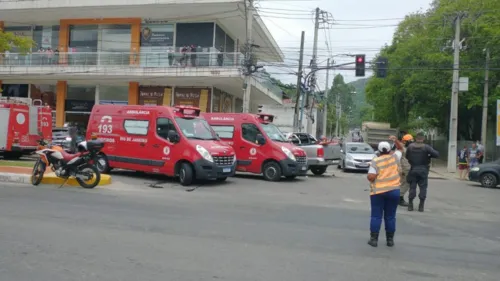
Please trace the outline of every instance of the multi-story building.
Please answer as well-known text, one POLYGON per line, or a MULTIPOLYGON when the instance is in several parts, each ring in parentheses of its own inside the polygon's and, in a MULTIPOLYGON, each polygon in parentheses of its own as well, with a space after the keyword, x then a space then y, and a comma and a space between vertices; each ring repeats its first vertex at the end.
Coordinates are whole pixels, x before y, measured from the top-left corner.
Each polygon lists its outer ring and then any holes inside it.
MULTIPOLYGON (((243 85, 244 79, 241 69, 243 56, 239 48, 245 44, 246 35, 245 5, 244 0, 26 0, 0 0, 0 29, 34 39, 36 46, 31 53, 23 55, 14 49, 4 53, 0 61, 0 82, 3 96, 37 98, 53 108, 55 125, 60 126, 70 121, 85 126, 93 104, 190 105, 199 106, 203 112, 238 112, 242 110, 243 85)), ((252 27, 254 44, 260 46, 256 50, 256 55, 260 62, 270 61, 282 62, 283 55, 277 44, 259 16, 255 13, 252 27)), ((266 81, 253 76, 250 80, 251 89, 250 106, 252 112, 257 112, 259 104, 282 104, 281 90, 266 81)))

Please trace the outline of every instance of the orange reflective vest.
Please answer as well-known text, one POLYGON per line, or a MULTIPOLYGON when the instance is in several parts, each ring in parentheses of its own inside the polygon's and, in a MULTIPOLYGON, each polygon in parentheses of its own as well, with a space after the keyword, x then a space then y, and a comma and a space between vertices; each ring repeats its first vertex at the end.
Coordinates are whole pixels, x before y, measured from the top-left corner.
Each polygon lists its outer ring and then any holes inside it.
POLYGON ((384 155, 376 158, 372 160, 372 165, 378 172, 376 180, 370 184, 370 195, 374 195, 383 193, 394 190, 400 188, 400 165, 398 160, 396 156, 391 154, 392 155, 384 155))

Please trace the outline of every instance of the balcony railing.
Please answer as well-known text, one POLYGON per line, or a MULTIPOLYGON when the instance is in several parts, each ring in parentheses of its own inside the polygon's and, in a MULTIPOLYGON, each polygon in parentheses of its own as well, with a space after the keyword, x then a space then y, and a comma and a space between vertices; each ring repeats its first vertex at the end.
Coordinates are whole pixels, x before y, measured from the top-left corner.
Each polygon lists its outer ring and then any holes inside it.
POLYGON ((34 53, 28 54, 12 53, 4 54, 0 59, 0 65, 7 66, 45 66, 62 65, 87 66, 128 65, 142 67, 241 67, 245 55, 238 53, 202 52, 184 53, 164 52, 132 53, 110 52, 84 52, 74 53, 34 53))

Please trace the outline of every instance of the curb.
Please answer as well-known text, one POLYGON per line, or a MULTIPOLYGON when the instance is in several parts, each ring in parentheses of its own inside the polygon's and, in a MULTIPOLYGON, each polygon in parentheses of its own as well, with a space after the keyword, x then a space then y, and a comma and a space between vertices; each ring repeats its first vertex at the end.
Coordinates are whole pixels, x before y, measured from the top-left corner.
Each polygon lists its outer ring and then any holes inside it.
MULTIPOLYGON (((450 180, 454 180, 454 178, 451 178, 443 174, 432 169, 430 169, 430 173, 431 172, 439 176, 437 179, 443 179, 450 180)), ((433 178, 433 177, 429 177, 429 179, 433 178)), ((434 177, 435 178, 436 180, 436 177, 434 177)))
MULTIPOLYGON (((0 173, 0 182, 4 182, 26 184, 31 184, 31 175, 14 173, 0 173)), ((63 184, 65 180, 61 178, 56 177, 54 173, 49 173, 44 175, 41 183, 44 184, 55 185, 59 185, 63 184)), ((112 182, 111 175, 101 174, 101 179, 98 186, 110 185, 112 182)), ((74 186, 78 187, 79 185, 75 178, 70 178, 64 186, 74 186)))

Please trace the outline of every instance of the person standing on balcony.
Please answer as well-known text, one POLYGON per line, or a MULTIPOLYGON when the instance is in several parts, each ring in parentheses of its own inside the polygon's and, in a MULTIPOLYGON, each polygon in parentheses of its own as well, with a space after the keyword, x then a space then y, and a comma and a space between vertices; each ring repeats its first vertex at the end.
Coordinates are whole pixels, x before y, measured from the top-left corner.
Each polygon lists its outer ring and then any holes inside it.
POLYGON ((196 61, 197 59, 196 51, 196 47, 193 43, 190 47, 191 57, 191 65, 192 67, 196 67, 197 65, 196 61))
POLYGON ((224 49, 222 45, 219 48, 219 54, 217 56, 217 60, 218 66, 223 66, 224 60, 224 49))
POLYGON ((186 66, 187 64, 187 58, 188 58, 187 54, 188 48, 187 46, 183 46, 181 49, 181 57, 180 62, 181 66, 186 66))
POLYGON ((54 54, 55 64, 59 64, 59 51, 56 47, 56 51, 55 49, 54 54))
POLYGON ((48 62, 49 64, 53 64, 54 62, 53 57, 54 59, 54 54, 53 50, 49 47, 47 50, 47 56, 48 62))

